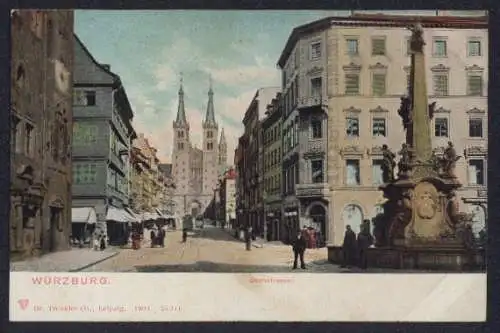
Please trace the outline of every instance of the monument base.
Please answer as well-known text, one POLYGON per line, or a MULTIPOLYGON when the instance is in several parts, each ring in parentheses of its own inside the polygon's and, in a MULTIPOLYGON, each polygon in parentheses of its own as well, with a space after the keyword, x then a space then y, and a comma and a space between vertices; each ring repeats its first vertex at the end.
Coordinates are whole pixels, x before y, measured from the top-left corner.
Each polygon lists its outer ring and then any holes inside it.
MULTIPOLYGON (((381 268, 407 270, 415 270, 443 272, 483 272, 486 270, 484 249, 467 250, 463 248, 449 247, 442 246, 433 248, 417 247, 395 248, 369 248, 367 254, 368 264, 368 268, 381 268)), ((329 262, 339 265, 343 264, 343 253, 341 247, 333 246, 328 246, 328 258, 329 262)))

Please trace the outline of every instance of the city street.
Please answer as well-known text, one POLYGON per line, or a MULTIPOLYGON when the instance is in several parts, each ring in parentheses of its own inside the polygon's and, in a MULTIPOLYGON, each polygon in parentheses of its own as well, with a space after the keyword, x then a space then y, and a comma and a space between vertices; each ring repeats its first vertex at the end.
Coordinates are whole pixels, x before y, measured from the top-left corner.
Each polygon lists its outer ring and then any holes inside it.
MULTIPOLYGON (((181 231, 171 231, 167 232, 165 247, 151 248, 147 240, 140 250, 123 249, 117 256, 91 267, 87 268, 84 272, 209 272, 221 272, 244 273, 257 272, 261 273, 270 272, 290 272, 293 261, 293 254, 290 246, 282 244, 266 244, 262 247, 252 247, 252 251, 246 251, 244 243, 234 238, 226 231, 215 227, 210 226, 191 232, 186 243, 181 243, 181 231)), ((307 270, 299 269, 295 272, 339 272, 339 267, 326 262, 327 254, 326 249, 308 249, 305 256, 307 270)))

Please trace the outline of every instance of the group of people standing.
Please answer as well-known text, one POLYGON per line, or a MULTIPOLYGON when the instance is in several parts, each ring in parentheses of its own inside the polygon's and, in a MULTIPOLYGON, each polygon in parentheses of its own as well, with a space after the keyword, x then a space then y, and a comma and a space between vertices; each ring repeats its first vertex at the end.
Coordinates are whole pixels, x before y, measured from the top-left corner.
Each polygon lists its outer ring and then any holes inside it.
POLYGON ((357 236, 349 224, 348 226, 347 224, 342 247, 343 255, 343 263, 341 267, 345 267, 349 268, 353 266, 357 266, 363 269, 366 269, 368 265, 367 254, 367 250, 373 245, 374 241, 373 237, 370 231, 370 220, 365 220, 361 225, 360 231, 357 236))
POLYGON ((152 229, 150 233, 151 241, 151 247, 159 246, 164 248, 165 244, 165 240, 166 232, 164 227, 159 227, 155 224, 152 229))

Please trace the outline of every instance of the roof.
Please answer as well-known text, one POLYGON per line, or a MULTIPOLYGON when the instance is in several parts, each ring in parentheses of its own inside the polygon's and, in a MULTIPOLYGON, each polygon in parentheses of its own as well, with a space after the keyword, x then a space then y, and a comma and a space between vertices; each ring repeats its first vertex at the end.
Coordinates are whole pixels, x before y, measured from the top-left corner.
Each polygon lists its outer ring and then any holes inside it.
POLYGON ((297 41, 304 36, 317 31, 325 30, 333 26, 373 26, 384 27, 405 28, 410 24, 418 22, 425 28, 442 28, 465 29, 488 29, 488 16, 461 17, 455 16, 430 16, 398 15, 370 14, 356 13, 347 17, 329 17, 300 26, 293 29, 286 43, 283 51, 278 61, 277 65, 281 68, 284 66, 297 41))
POLYGON ((121 92, 122 101, 124 102, 126 111, 124 115, 126 119, 125 123, 133 138, 135 138, 136 134, 135 130, 131 124, 131 120, 134 115, 127 95, 124 87, 121 81, 120 76, 111 71, 109 65, 99 63, 90 52, 85 45, 75 33, 73 35, 77 43, 79 43, 83 50, 95 65, 109 75, 113 77, 113 87, 118 88, 118 97, 121 92))

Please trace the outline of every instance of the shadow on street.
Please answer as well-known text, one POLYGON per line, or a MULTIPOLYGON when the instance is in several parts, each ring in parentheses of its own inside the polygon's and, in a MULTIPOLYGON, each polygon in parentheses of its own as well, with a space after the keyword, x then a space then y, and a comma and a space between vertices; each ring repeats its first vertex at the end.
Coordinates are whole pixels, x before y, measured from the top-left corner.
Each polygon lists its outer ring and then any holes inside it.
MULTIPOLYGON (((274 265, 255 265, 233 264, 219 263, 207 261, 199 261, 193 264, 183 264, 161 265, 153 265, 135 266, 136 272, 153 272, 157 273, 164 272, 186 272, 193 273, 191 272, 210 273, 288 273, 294 270, 292 270, 291 266, 280 265, 282 266, 274 265)), ((311 271, 307 269, 305 270, 297 269, 296 272, 307 272, 311 273, 311 271)), ((320 273, 328 273, 326 272, 317 272, 320 273)))
POLYGON ((230 235, 228 231, 209 226, 202 229, 198 229, 194 230, 190 233, 189 238, 199 238, 210 239, 216 241, 235 242, 239 243, 243 243, 241 240, 237 239, 231 233, 230 235))

